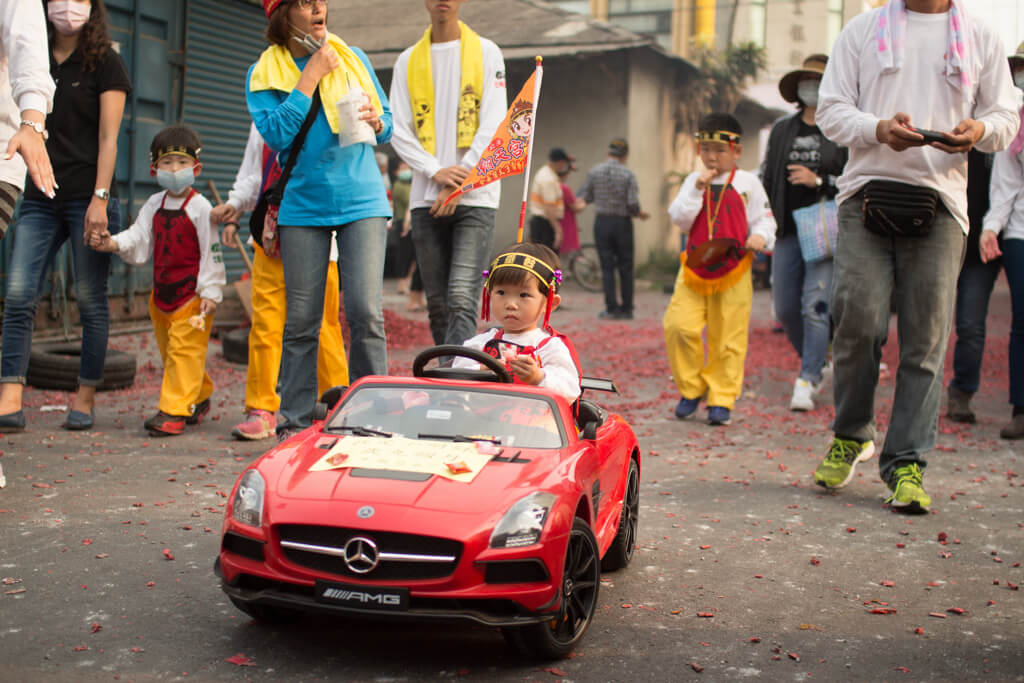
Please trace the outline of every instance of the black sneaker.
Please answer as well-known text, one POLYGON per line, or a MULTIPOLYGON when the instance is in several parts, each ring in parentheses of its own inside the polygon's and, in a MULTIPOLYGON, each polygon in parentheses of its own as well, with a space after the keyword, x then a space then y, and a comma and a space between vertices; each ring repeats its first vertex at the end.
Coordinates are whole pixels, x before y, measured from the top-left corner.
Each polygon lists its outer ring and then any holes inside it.
POLYGON ((209 398, 194 406, 191 415, 187 417, 185 421, 187 425, 198 425, 204 417, 209 413, 211 408, 210 400, 209 398))

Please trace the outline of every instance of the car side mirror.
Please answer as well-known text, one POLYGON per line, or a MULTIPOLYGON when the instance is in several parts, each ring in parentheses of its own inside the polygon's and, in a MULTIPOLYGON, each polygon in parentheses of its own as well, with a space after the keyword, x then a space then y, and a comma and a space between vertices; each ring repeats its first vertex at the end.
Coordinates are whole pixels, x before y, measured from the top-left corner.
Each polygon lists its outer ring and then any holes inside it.
POLYGON ((586 440, 595 440, 597 436, 597 431, 598 423, 595 421, 588 421, 584 426, 582 432, 582 438, 586 440))
POLYGON ((322 421, 326 419, 330 411, 330 407, 327 403, 321 402, 317 402, 314 407, 312 418, 313 421, 322 421))

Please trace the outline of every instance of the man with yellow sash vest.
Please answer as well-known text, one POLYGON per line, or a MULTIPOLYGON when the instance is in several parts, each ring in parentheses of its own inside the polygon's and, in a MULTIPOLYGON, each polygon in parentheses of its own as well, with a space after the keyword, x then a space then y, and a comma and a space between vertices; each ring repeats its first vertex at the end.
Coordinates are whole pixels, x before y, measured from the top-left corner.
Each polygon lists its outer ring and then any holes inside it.
POLYGON ((674 292, 663 321, 668 359, 681 398, 674 412, 682 420, 696 412, 701 397, 707 394, 708 422, 713 425, 728 425, 735 402, 741 393, 748 340, 748 328, 753 295, 751 274, 752 252, 769 250, 775 242, 776 224, 764 189, 757 177, 735 167, 742 150, 740 139, 742 132, 739 122, 730 114, 712 113, 701 119, 697 138, 699 157, 707 170, 690 173, 668 211, 673 222, 689 234, 674 292), (725 245, 721 259, 704 258, 707 247, 725 245), (701 332, 707 327, 706 361, 701 332))
POLYGON ((413 171, 410 201, 413 242, 427 300, 432 336, 436 344, 460 344, 476 334, 479 274, 487 265, 492 247, 495 219, 500 197, 500 181, 462 195, 442 209, 442 202, 457 188, 477 162, 506 114, 507 106, 504 61, 499 48, 458 20, 459 9, 465 0, 423 0, 432 22, 420 41, 402 53, 395 64, 390 95, 394 120, 393 148, 413 171))

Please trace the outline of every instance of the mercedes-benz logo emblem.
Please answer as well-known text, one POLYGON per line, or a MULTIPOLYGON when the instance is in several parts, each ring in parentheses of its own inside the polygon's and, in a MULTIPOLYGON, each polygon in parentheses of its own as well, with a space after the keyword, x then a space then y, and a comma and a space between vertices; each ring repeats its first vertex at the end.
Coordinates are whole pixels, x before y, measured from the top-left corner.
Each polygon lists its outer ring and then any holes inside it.
POLYGON ((352 537, 344 547, 344 560, 347 567, 353 572, 359 574, 365 574, 370 572, 379 565, 379 555, 378 548, 375 542, 365 537, 352 537))
POLYGON ((375 510, 372 506, 366 505, 359 508, 357 512, 357 516, 362 519, 369 519, 375 514, 375 510))

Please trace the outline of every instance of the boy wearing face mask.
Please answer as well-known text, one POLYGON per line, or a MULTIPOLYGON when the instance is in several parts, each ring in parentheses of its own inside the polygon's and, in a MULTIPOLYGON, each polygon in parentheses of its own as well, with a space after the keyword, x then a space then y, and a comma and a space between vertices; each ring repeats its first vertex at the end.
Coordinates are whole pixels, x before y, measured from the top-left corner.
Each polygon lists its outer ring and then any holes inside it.
POLYGON ((140 210, 134 224, 127 230, 114 236, 107 234, 93 236, 89 245, 100 252, 117 252, 125 262, 137 265, 153 260, 153 288, 149 309, 164 369, 158 413, 145 422, 145 429, 154 436, 171 436, 181 434, 187 424, 197 424, 209 410, 213 385, 205 369, 206 353, 215 310, 222 297, 221 287, 227 282, 217 231, 210 222, 211 204, 191 186, 201 171, 199 136, 190 127, 179 124, 165 129, 156 135, 151 145, 151 173, 164 190, 151 196, 140 210))

